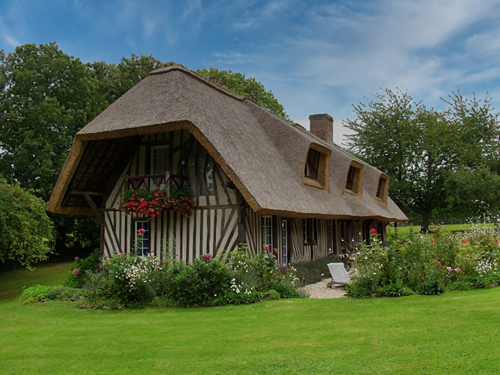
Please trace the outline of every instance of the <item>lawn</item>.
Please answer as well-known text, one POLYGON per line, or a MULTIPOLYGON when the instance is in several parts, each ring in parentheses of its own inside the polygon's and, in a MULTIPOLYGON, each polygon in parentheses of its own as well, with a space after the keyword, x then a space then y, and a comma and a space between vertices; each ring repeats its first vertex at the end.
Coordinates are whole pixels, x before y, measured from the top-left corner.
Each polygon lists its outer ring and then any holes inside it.
MULTIPOLYGON (((500 334, 500 288, 449 293, 439 296, 413 296, 400 298, 315 300, 303 299, 271 301, 251 305, 185 309, 156 309, 113 311, 79 310, 73 302, 51 302, 23 305, 4 290, 11 288, 18 272, 10 271, 10 278, 0 273, 0 374, 445 374, 500 373, 500 346, 497 341, 500 334)), ((25 285, 53 280, 59 282, 65 279, 67 271, 48 272, 51 266, 39 267, 25 285)))
MULTIPOLYGON (((493 227, 493 223, 483 224, 475 224, 460 223, 456 224, 447 224, 441 225, 441 228, 449 232, 462 232, 470 229, 473 227, 478 226, 482 227, 485 226, 489 227, 493 227)), ((411 232, 416 233, 420 233, 421 227, 417 225, 399 225, 397 231, 401 234, 407 234, 411 232)), ((387 228, 387 234, 394 234, 394 227, 387 228)))

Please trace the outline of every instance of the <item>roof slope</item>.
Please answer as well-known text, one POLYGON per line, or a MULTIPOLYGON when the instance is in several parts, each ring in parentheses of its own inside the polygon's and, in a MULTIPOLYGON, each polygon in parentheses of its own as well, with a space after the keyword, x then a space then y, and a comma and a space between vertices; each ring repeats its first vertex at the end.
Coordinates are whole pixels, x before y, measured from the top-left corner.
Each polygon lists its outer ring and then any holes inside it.
MULTIPOLYGON (((67 205, 71 195, 77 190, 85 190, 85 182, 91 178, 82 173, 84 154, 98 142, 107 142, 114 145, 120 140, 130 140, 139 135, 182 129, 190 131, 220 165, 254 211, 264 214, 278 214, 296 217, 376 218, 391 221, 406 221, 406 217, 390 198, 386 204, 375 199, 378 182, 381 172, 357 159, 334 145, 327 144, 298 125, 291 124, 270 113, 250 100, 226 92, 178 65, 174 65, 156 70, 126 93, 85 127, 76 135, 73 147, 59 178, 48 206, 48 210, 57 213, 91 213, 84 199, 81 204, 67 205), (302 180, 307 153, 311 144, 317 144, 331 150, 330 173, 330 191, 303 185, 302 180), (354 159, 364 165, 364 189, 361 197, 344 193, 345 180, 350 163, 354 159), (75 176, 80 176, 80 188, 75 181, 75 176)), ((108 157, 105 162, 109 168, 119 164, 119 158, 108 157)), ((99 177, 104 184, 106 173, 99 177)), ((92 186, 98 185, 98 175, 92 186)), ((116 146, 117 151, 124 148, 116 146)))

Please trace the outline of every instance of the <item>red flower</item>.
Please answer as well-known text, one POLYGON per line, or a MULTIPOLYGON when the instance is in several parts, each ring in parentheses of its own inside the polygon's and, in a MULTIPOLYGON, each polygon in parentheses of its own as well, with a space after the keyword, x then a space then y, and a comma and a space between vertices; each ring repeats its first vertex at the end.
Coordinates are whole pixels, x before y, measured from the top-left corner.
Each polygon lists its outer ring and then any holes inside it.
POLYGON ((79 260, 79 257, 75 257, 74 260, 77 261, 79 260))
POLYGON ((378 233, 377 232, 375 228, 371 228, 370 231, 370 235, 374 235, 378 233))
POLYGON ((72 275, 75 276, 77 276, 79 274, 80 270, 77 268, 76 268, 72 271, 72 275))
POLYGON ((462 243, 465 243, 463 244, 467 243, 466 239, 462 239, 462 243))
POLYGON ((139 228, 137 231, 137 236, 143 236, 145 233, 145 229, 143 228, 139 228))

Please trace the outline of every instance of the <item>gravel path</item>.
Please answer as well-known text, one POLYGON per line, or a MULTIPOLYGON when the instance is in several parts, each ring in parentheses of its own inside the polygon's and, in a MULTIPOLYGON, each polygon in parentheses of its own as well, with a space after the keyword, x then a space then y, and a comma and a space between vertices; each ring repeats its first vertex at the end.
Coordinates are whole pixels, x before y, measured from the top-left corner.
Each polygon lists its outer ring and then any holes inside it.
POLYGON ((310 298, 317 299, 323 299, 340 298, 344 296, 346 292, 344 287, 334 287, 330 288, 326 285, 332 280, 330 279, 325 279, 320 282, 313 284, 307 285, 302 288, 309 294, 310 298))

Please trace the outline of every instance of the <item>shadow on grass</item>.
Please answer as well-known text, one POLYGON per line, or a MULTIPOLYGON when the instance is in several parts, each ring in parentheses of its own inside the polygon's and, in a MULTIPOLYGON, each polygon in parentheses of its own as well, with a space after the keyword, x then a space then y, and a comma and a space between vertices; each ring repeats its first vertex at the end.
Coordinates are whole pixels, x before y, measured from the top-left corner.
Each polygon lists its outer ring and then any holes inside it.
POLYGON ((63 284, 66 280, 69 274, 72 262, 62 262, 58 263, 44 263, 37 265, 34 271, 23 269, 0 271, 0 302, 13 299, 18 298, 22 292, 23 288, 38 284, 49 285, 54 285, 63 284))

